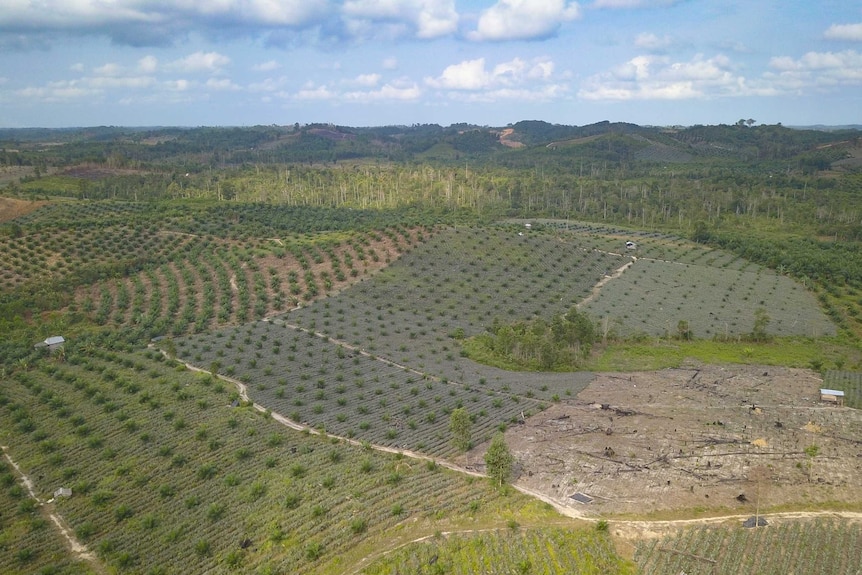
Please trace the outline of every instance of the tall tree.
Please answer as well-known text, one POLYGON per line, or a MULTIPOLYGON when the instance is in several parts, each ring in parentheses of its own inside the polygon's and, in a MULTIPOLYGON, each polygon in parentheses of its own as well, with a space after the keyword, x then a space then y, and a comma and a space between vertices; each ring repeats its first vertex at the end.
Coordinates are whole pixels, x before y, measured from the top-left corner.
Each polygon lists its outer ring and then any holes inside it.
POLYGON ((467 465, 467 453, 471 446, 472 442, 471 434, 472 422, 469 414, 465 408, 458 408, 452 411, 450 418, 449 427, 452 437, 452 441, 454 446, 465 455, 465 465, 467 465))
POLYGON ((512 473, 512 466, 515 460, 508 448, 503 434, 498 432, 492 439, 488 449, 484 457, 487 473, 494 483, 501 487, 504 483, 508 483, 512 473))

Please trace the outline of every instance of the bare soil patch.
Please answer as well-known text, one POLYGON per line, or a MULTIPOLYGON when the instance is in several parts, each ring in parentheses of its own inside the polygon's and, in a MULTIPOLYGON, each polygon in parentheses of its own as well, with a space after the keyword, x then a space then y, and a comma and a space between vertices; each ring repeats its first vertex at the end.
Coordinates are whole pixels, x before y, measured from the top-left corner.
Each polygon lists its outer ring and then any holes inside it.
POLYGON ((68 168, 58 173, 65 176, 93 181, 109 177, 125 175, 134 175, 146 173, 146 170, 141 170, 125 168, 113 168, 96 165, 80 165, 68 168))
POLYGON ((820 377, 812 371, 768 366, 692 365, 688 368, 626 374, 601 374, 572 401, 557 404, 507 432, 507 440, 521 467, 517 484, 589 514, 632 514, 640 516, 655 512, 746 513, 778 506, 814 507, 827 502, 837 505, 862 502, 862 411, 823 405, 819 400, 820 377), (582 504, 571 498, 577 492, 588 496, 593 502, 582 504))
POLYGON ((7 221, 14 219, 32 212, 48 203, 44 201, 29 201, 10 198, 6 198, 0 197, 0 222, 7 221))

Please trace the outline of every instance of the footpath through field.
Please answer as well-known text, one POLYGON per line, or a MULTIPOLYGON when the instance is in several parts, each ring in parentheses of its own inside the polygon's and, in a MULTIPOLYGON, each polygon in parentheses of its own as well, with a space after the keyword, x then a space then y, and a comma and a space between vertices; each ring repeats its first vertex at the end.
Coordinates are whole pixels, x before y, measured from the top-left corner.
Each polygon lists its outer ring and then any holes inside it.
POLYGON ((36 501, 40 508, 40 513, 50 519, 60 534, 65 540, 74 556, 78 559, 86 561, 96 573, 103 574, 108 572, 105 567, 89 549, 77 539, 65 521, 54 509, 53 500, 43 501, 36 495, 35 487, 30 477, 23 472, 9 454, 7 446, 0 446, 3 452, 4 458, 12 465, 32 499, 36 501))

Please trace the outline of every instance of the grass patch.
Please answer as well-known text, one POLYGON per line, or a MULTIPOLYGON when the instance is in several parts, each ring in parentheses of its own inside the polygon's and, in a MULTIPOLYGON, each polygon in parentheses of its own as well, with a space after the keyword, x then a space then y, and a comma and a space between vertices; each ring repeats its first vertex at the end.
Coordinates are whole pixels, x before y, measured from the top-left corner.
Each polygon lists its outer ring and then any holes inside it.
POLYGON ((859 362, 859 351, 834 339, 813 340, 804 338, 778 338, 768 343, 740 342, 722 342, 711 340, 678 341, 660 340, 644 343, 613 343, 589 360, 586 368, 593 371, 642 371, 678 367, 690 358, 705 363, 726 363, 771 365, 801 368, 811 368, 820 365, 829 365, 846 357, 853 357, 859 362))

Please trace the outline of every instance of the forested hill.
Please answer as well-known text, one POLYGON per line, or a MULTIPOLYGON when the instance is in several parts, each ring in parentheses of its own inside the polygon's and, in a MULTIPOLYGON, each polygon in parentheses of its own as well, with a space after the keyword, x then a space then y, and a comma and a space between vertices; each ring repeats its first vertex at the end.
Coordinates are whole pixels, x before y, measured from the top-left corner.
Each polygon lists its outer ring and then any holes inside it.
POLYGON ((132 168, 165 163, 189 171, 249 163, 325 163, 372 161, 462 162, 466 160, 517 167, 556 163, 584 166, 584 162, 602 162, 607 166, 679 163, 771 162, 780 169, 825 170, 838 164, 851 168, 860 166, 856 159, 862 131, 851 129, 823 130, 787 128, 781 125, 755 125, 752 119, 729 125, 678 127, 658 127, 606 121, 582 126, 569 126, 537 121, 522 121, 502 127, 457 124, 446 127, 433 124, 355 128, 325 124, 256 126, 250 127, 148 128, 103 127, 64 129, 0 129, 0 165, 72 166, 83 163, 132 168))

